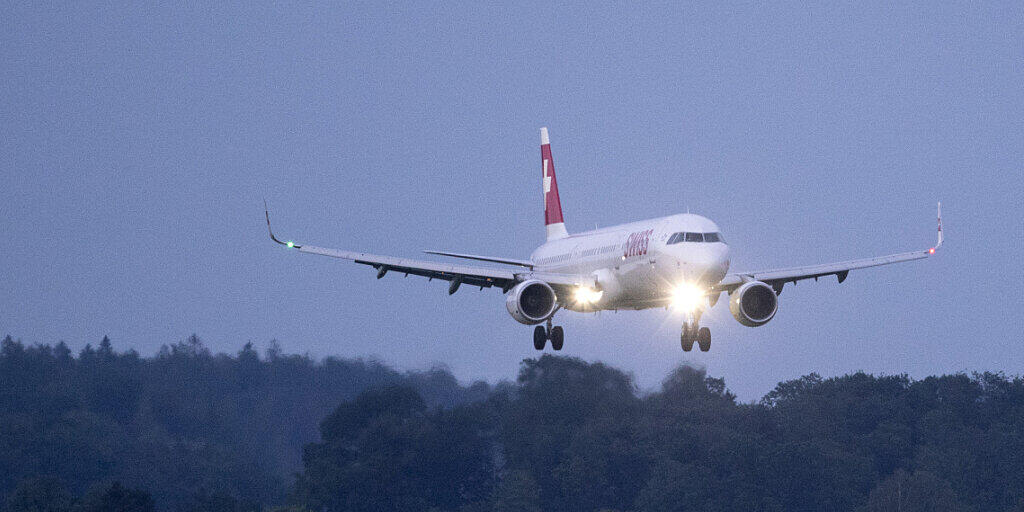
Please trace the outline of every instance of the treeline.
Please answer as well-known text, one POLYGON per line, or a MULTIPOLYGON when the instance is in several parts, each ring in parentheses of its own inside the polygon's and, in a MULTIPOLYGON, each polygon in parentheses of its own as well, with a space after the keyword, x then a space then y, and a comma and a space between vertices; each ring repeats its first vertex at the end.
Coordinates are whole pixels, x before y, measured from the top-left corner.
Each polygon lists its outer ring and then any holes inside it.
POLYGON ((446 370, 400 373, 376 361, 328 358, 318 362, 306 356, 284 354, 274 342, 261 356, 247 343, 236 355, 212 354, 196 336, 162 348, 155 357, 141 357, 134 351, 116 352, 108 338, 75 354, 65 344, 28 346, 8 336, 0 342, 0 508, 8 501, 20 483, 27 491, 43 489, 59 490, 73 501, 115 483, 149 494, 159 510, 204 510, 208 502, 283 504, 297 472, 301 470, 302 446, 318 439, 318 423, 340 404, 369 388, 400 382, 416 389, 430 406, 452 407, 463 402, 485 400, 491 389, 484 382, 465 388, 446 370))
POLYGON ((235 356, 211 355, 194 337, 151 358, 113 352, 108 341, 73 358, 66 347, 26 347, 7 338, 0 352, 0 474, 9 510, 82 510, 98 496, 149 493, 154 504, 127 510, 225 510, 490 512, 513 511, 636 511, 731 510, 784 511, 1024 511, 1024 381, 999 374, 952 375, 915 380, 902 376, 873 376, 860 373, 825 380, 814 374, 780 384, 757 403, 738 403, 722 381, 685 366, 671 373, 658 391, 640 394, 630 376, 603 364, 550 356, 525 360, 515 383, 462 387, 444 370, 404 375, 372 362, 286 356, 274 348, 261 358, 248 346, 235 356), (50 495, 64 508, 17 508, 27 502, 47 502, 50 495))
POLYGON ((913 381, 904 376, 875 377, 861 373, 828 379, 813 375, 780 384, 757 404, 739 404, 722 382, 688 366, 675 370, 655 393, 639 397, 631 378, 616 369, 573 359, 546 356, 524 362, 515 387, 494 391, 488 400, 439 411, 426 406, 413 389, 401 386, 368 392, 337 409, 321 423, 321 442, 306 447, 303 470, 290 497, 294 510, 365 511, 401 510, 438 511, 821 511, 987 511, 1024 510, 1024 381, 993 374, 942 376, 913 381))

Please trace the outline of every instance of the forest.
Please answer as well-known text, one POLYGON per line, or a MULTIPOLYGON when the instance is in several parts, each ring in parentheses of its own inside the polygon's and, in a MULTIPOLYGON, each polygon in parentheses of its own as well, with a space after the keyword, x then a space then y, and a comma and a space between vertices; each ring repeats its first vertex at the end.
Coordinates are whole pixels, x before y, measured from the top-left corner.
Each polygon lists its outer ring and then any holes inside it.
POLYGON ((445 368, 401 373, 378 361, 286 354, 275 342, 261 354, 247 343, 235 355, 211 353, 196 336, 165 346, 152 357, 114 350, 108 338, 74 353, 65 345, 26 344, 9 336, 0 343, 0 511, 396 511, 450 512, 559 511, 599 512, 712 510, 803 511, 1024 511, 1024 380, 997 373, 956 374, 914 379, 901 375, 851 374, 827 379, 813 374, 780 383, 757 402, 743 403, 730 393, 724 381, 684 364, 669 374, 657 390, 640 391, 630 375, 602 363, 549 355, 524 360, 514 381, 462 384, 445 368))

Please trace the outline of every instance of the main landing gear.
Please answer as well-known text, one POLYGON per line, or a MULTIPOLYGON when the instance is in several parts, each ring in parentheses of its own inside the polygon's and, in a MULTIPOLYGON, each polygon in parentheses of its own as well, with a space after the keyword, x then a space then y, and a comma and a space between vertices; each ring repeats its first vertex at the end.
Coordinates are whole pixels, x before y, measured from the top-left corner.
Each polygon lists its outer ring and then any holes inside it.
POLYGON ((536 350, 543 350, 547 341, 550 340, 552 348, 556 351, 561 351, 564 341, 564 329, 560 326, 553 326, 550 317, 546 322, 544 326, 536 325, 534 332, 534 346, 536 350))
POLYGON ((705 327, 699 327, 695 324, 684 323, 682 328, 681 339, 681 344, 682 350, 687 352, 691 351, 695 342, 698 344, 699 348, 702 352, 706 352, 710 350, 711 342, 711 336, 709 328, 705 327))
POLYGON ((711 342, 711 334, 709 328, 699 326, 700 313, 699 311, 693 314, 689 314, 682 326, 681 338, 681 347, 683 351, 687 352, 691 351, 695 341, 702 352, 706 352, 710 350, 711 342))

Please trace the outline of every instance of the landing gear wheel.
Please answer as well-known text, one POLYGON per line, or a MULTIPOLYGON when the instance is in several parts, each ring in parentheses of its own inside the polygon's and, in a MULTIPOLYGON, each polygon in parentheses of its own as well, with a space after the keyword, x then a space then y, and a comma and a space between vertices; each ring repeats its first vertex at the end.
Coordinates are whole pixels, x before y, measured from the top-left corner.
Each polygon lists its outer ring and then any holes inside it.
POLYGON ((681 340, 681 347, 684 352, 688 352, 692 350, 695 339, 695 337, 692 332, 688 323, 684 323, 682 329, 680 340, 681 340))
POLYGON ((551 341, 552 348, 556 351, 560 351, 562 349, 564 341, 564 329, 560 326, 556 326, 552 328, 550 337, 551 341))
POLYGON ((534 339, 534 346, 536 350, 543 350, 547 340, 547 332, 543 326, 539 325, 535 327, 533 341, 534 339))
POLYGON ((681 339, 681 347, 684 352, 688 352, 692 350, 694 342, 693 338, 689 338, 682 334, 681 339))
POLYGON ((703 327, 698 330, 697 336, 697 340, 699 347, 702 352, 706 352, 710 350, 711 344, 711 334, 709 328, 703 327))

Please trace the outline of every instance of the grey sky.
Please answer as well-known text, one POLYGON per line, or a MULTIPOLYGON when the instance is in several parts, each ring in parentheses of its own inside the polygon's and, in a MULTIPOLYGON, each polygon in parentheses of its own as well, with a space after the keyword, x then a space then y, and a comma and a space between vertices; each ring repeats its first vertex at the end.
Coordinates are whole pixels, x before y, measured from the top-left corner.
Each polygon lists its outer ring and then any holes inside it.
POLYGON ((963 370, 1024 371, 1022 273, 1024 130, 1024 10, 1020 2, 787 5, 758 2, 725 5, 617 4, 564 10, 543 2, 507 7, 479 3, 387 6, 377 2, 321 6, 156 8, 135 3, 101 8, 90 2, 58 6, 7 2, 0 9, 0 225, 3 284, 0 288, 0 331, 34 342, 67 341, 76 348, 110 334, 116 347, 148 354, 195 331, 215 350, 233 352, 250 339, 263 348, 274 337, 289 351, 355 356, 375 355, 404 369, 445 362, 461 379, 513 377, 520 359, 534 356, 530 329, 507 316, 500 291, 465 289, 448 298, 446 284, 390 275, 378 283, 372 270, 351 263, 284 251, 265 237, 261 200, 266 195, 281 235, 321 245, 408 256, 429 248, 524 258, 543 238, 538 128, 549 125, 567 226, 570 231, 691 210, 716 220, 731 244, 734 270, 807 264, 927 248, 934 243, 934 201, 943 200, 947 243, 935 259, 852 273, 842 286, 831 279, 786 288, 775 320, 760 329, 741 327, 721 304, 706 317, 716 336, 712 353, 683 355, 678 344, 679 318, 662 310, 559 316, 568 333, 564 353, 607 362, 634 373, 642 387, 654 387, 672 366, 687 360, 705 365, 745 399, 755 399, 779 381, 814 371, 827 375, 857 370, 918 376, 963 370))

